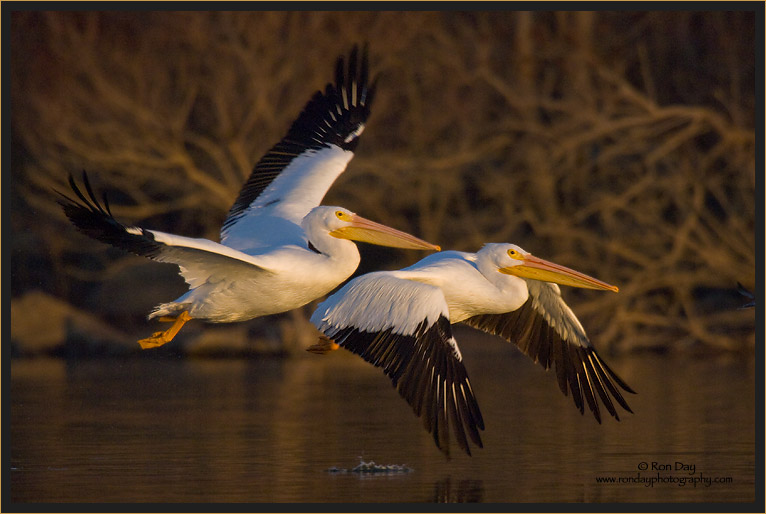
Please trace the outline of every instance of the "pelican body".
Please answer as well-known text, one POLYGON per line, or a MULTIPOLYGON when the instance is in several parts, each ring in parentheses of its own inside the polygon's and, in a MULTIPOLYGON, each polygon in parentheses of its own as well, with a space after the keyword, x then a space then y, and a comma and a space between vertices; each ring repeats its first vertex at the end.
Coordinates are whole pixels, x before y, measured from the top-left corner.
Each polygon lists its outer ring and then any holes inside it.
POLYGON ((482 446, 479 430, 484 430, 484 422, 457 343, 452 334, 451 325, 459 322, 505 338, 546 369, 554 368, 560 388, 565 395, 571 393, 576 406, 582 413, 586 402, 599 424, 601 419, 598 397, 612 416, 619 420, 613 401, 632 412, 618 389, 633 392, 599 357, 577 318, 561 297, 558 284, 618 292, 616 287, 579 272, 539 258, 513 244, 486 244, 478 253, 447 251, 434 254, 403 270, 369 273, 353 279, 319 305, 310 320, 326 338, 309 350, 321 353, 338 346, 348 349, 383 370, 403 397, 423 419, 426 430, 432 433, 437 446, 449 457, 449 428, 450 424, 460 447, 470 455, 469 438, 478 446, 482 446))
POLYGON ((324 195, 350 161, 369 114, 375 84, 370 84, 366 49, 360 61, 355 46, 350 54, 347 68, 342 57, 337 62, 335 84, 328 84, 324 92, 316 92, 290 128, 286 136, 260 159, 231 208, 221 230, 221 242, 192 238, 121 224, 112 215, 105 197, 100 203, 84 173, 85 194, 69 176, 70 187, 76 198, 62 194, 64 213, 79 230, 94 238, 156 261, 176 264, 190 289, 176 300, 158 305, 148 317, 174 322, 171 328, 139 341, 143 349, 160 346, 172 340, 183 325, 192 318, 219 323, 241 321, 298 308, 328 293, 353 274, 361 259, 355 241, 402 248, 438 250, 436 246, 408 234, 366 219, 342 207, 318 206, 324 195))

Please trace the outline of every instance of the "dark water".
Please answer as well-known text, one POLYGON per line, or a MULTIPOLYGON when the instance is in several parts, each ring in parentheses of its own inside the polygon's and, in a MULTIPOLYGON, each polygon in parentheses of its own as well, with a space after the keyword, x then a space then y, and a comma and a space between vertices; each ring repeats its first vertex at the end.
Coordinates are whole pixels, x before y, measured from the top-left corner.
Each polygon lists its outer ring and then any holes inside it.
POLYGON ((289 359, 213 360, 154 359, 71 361, 47 360, 13 361, 11 389, 11 499, 15 502, 648 502, 754 502, 754 368, 745 360, 656 356, 635 356, 607 360, 640 394, 629 399, 635 415, 625 414, 621 423, 608 419, 601 425, 584 416, 559 391, 553 378, 496 338, 461 333, 461 347, 485 417, 484 448, 475 450, 473 458, 457 453, 447 462, 383 373, 343 350, 326 356, 307 355, 289 359), (328 467, 353 468, 361 459, 382 464, 405 464, 415 471, 396 475, 330 474, 328 467), (598 483, 598 477, 622 479, 622 483, 598 483), (675 470, 677 461, 688 469, 675 470))

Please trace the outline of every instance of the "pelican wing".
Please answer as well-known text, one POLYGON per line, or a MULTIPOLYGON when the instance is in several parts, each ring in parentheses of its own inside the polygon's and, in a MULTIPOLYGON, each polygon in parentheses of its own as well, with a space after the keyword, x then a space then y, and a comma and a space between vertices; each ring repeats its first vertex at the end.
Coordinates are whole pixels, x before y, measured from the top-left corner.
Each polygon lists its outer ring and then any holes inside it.
POLYGON ((449 322, 447 305, 441 290, 437 287, 397 277, 393 272, 378 272, 357 277, 320 304, 310 320, 324 335, 383 370, 401 395, 412 407, 417 416, 422 416, 426 431, 432 433, 437 446, 449 457, 449 427, 451 423, 459 446, 470 455, 466 433, 477 446, 482 447, 479 429, 484 430, 483 419, 449 322))
POLYGON ((62 193, 58 193, 64 198, 58 202, 63 206, 65 214, 80 231, 93 238, 130 252, 161 262, 173 263, 179 266, 181 274, 192 289, 206 282, 217 282, 233 276, 240 276, 245 273, 271 273, 256 262, 255 258, 236 250, 208 240, 191 238, 121 224, 112 216, 106 197, 103 197, 103 204, 98 201, 91 188, 85 173, 83 179, 88 197, 80 190, 70 174, 69 180, 70 186, 80 200, 73 199, 62 193))
POLYGON ((319 205, 325 194, 350 161, 369 114, 374 92, 374 84, 369 84, 367 50, 363 50, 360 63, 357 46, 350 53, 347 69, 342 56, 337 60, 335 84, 328 84, 324 92, 317 91, 291 126, 286 136, 262 157, 247 180, 230 210, 221 230, 221 243, 244 251, 266 245, 300 243, 304 237, 299 223, 311 209, 319 205))
POLYGON ((613 398, 627 411, 632 412, 618 388, 631 393, 635 392, 606 365, 593 347, 577 318, 561 297, 559 286, 555 284, 533 280, 526 280, 530 298, 518 309, 508 313, 479 315, 463 320, 466 324, 492 334, 498 335, 517 345, 519 349, 546 369, 554 367, 561 391, 567 396, 570 390, 575 404, 583 413, 585 400, 599 424, 601 419, 597 395, 612 416, 620 420, 611 398, 613 398))

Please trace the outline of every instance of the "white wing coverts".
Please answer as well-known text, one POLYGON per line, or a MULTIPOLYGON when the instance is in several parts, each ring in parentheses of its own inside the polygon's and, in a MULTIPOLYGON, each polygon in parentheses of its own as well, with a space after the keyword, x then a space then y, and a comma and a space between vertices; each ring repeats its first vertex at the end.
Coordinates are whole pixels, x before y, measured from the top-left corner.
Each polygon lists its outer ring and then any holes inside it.
POLYGON ((254 168, 230 210, 221 230, 221 243, 246 252, 260 248, 289 244, 306 245, 305 237, 300 227, 301 220, 313 208, 319 205, 328 190, 352 158, 370 111, 370 106, 374 95, 375 83, 369 84, 367 49, 363 49, 360 62, 358 48, 354 47, 349 56, 347 68, 342 57, 336 62, 336 84, 327 84, 324 92, 317 91, 290 128, 286 136, 263 156, 254 168))
POLYGON ((89 197, 84 195, 70 174, 69 182, 73 192, 78 196, 80 202, 60 193, 64 200, 60 202, 66 215, 81 232, 93 238, 138 255, 160 262, 172 263, 179 266, 181 274, 192 290, 205 283, 212 283, 230 279, 235 275, 241 279, 244 275, 271 273, 260 265, 257 258, 220 244, 204 239, 190 238, 121 224, 112 215, 105 197, 102 205, 95 196, 89 183, 87 175, 83 174, 83 182, 89 197))

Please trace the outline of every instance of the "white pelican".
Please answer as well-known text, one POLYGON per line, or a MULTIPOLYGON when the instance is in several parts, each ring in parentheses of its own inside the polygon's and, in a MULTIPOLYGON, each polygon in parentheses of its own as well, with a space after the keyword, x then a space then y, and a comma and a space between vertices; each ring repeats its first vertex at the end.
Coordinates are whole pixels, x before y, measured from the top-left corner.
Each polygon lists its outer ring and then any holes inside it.
POLYGON ((184 324, 192 318, 213 322, 235 322, 294 309, 328 293, 354 273, 361 259, 353 240, 403 248, 439 250, 436 246, 407 234, 363 218, 341 207, 318 206, 328 189, 350 161, 368 115, 374 86, 369 85, 366 50, 359 66, 356 47, 351 51, 347 71, 342 58, 338 59, 335 85, 328 84, 324 93, 316 92, 283 139, 260 159, 240 193, 222 227, 220 244, 206 239, 196 239, 120 224, 112 215, 105 197, 101 205, 83 174, 83 180, 88 196, 79 189, 70 175, 69 182, 79 201, 62 194, 65 215, 85 234, 128 251, 159 261, 176 264, 191 289, 173 302, 160 304, 148 317, 174 322, 170 328, 139 341, 144 349, 163 345, 172 340, 184 324))
POLYGON ((437 446, 449 457, 449 427, 451 423, 458 445, 470 455, 466 433, 477 446, 482 447, 479 431, 485 429, 482 416, 450 325, 459 322, 505 338, 546 369, 555 367, 559 387, 566 396, 570 390, 576 406, 583 412, 585 401, 597 420, 601 422, 598 397, 612 416, 620 419, 609 395, 628 411, 632 412, 616 386, 634 393, 600 358, 575 315, 562 299, 556 283, 576 287, 617 291, 616 287, 566 267, 535 257, 514 244, 486 244, 478 253, 447 251, 434 254, 405 269, 368 273, 352 280, 318 306, 310 320, 323 333, 322 341, 308 349, 319 354, 342 346, 383 370, 403 397, 423 419, 426 430, 432 433, 437 446))

